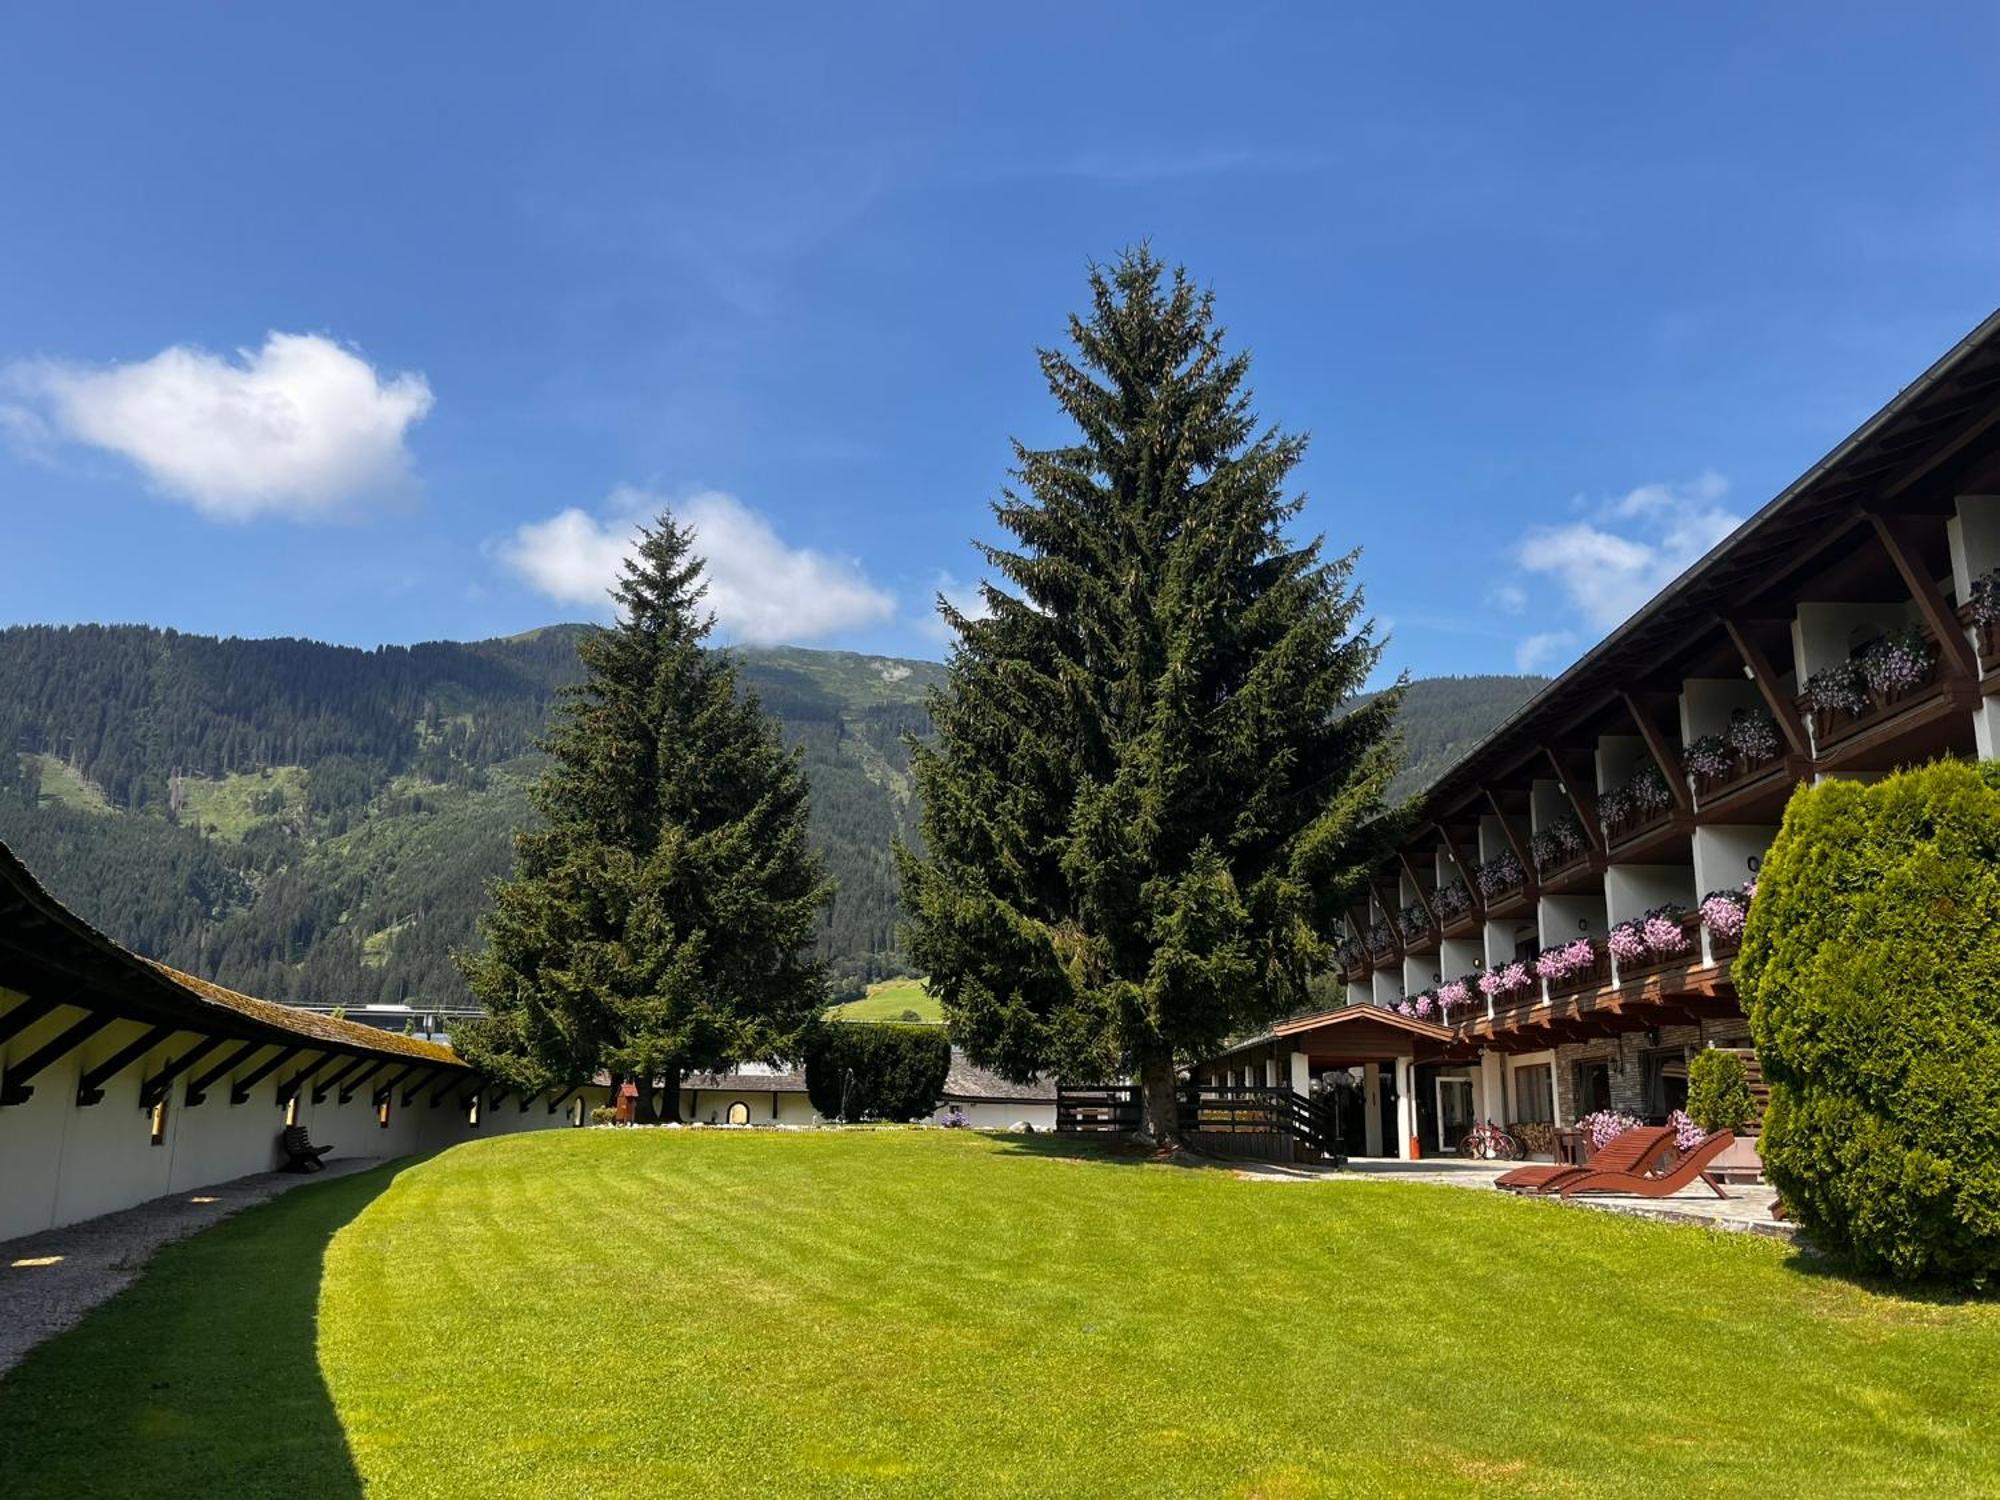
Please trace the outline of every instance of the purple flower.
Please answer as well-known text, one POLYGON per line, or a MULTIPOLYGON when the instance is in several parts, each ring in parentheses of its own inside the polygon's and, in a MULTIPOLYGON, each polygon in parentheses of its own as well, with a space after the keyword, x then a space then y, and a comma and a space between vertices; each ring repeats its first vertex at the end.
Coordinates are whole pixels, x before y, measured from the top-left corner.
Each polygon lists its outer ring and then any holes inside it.
POLYGON ((1472 996, 1473 984, 1466 979, 1462 978, 1449 981, 1439 986, 1437 996, 1441 1011, 1448 1016, 1450 1012, 1470 1004, 1472 996))
POLYGON ((1866 708, 1868 703, 1861 669, 1854 661, 1848 661, 1813 673, 1806 679, 1803 693, 1813 708, 1822 712, 1845 711, 1853 714, 1866 708))
POLYGON ((1719 734, 1709 734, 1698 737, 1687 745, 1684 757, 1685 768, 1691 775, 1708 780, 1719 780, 1731 774, 1735 768, 1735 761, 1730 744, 1719 734))
POLYGON ((1612 927, 1607 939, 1607 945, 1614 958, 1621 964, 1632 964, 1644 959, 1649 951, 1638 921, 1629 919, 1612 927))
POLYGON ((1503 850, 1476 868, 1475 877, 1483 894, 1491 899, 1524 883, 1525 875, 1518 859, 1510 850, 1503 850))
POLYGON ((1665 957, 1680 953, 1689 947, 1688 937, 1677 916, 1661 911, 1647 914, 1640 922, 1640 931, 1646 946, 1654 956, 1665 957))
POLYGON ((1705 1138, 1706 1134, 1684 1110, 1676 1109, 1668 1115, 1666 1122, 1674 1131, 1674 1142, 1676 1150, 1684 1154, 1705 1138))
POLYGON ((1415 997, 1412 1007, 1416 1018, 1428 1020, 1436 1007, 1433 991, 1425 991, 1415 997))
POLYGON ((1747 915, 1747 899, 1738 891, 1717 891, 1704 897, 1698 908, 1702 922, 1715 936, 1727 940, 1733 940, 1741 936, 1747 915))
POLYGON ((1751 764, 1761 764, 1778 755, 1780 746, 1777 727, 1769 715, 1761 712, 1751 712, 1739 709, 1733 713, 1726 734, 1729 744, 1751 764))
POLYGON ((1600 1150, 1625 1132, 1639 1127, 1643 1122, 1628 1114, 1612 1110, 1601 1110, 1580 1117, 1575 1123, 1577 1128, 1587 1132, 1594 1150, 1600 1150))

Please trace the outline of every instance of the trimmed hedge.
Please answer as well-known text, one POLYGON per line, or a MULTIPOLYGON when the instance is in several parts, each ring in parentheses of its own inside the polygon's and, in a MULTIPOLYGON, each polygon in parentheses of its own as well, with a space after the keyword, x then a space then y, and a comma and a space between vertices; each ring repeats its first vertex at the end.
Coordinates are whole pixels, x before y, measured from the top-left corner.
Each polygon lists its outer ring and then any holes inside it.
POLYGON ((1765 1166, 1788 1207, 1815 1242, 1867 1271, 1982 1285, 2000 1271, 2000 767, 1951 761, 1896 774, 1872 785, 1836 781, 1796 791, 1759 877, 1735 971, 1771 1092, 1759 1147, 1765 1166))
POLYGON ((841 1022, 822 1025, 806 1056, 806 1085, 813 1108, 829 1120, 842 1114, 843 1094, 847 1119, 872 1118, 900 1121, 929 1116, 935 1109, 949 1069, 950 1047, 945 1030, 940 1026, 841 1022))
POLYGON ((1753 1113, 1754 1103, 1743 1062, 1734 1052, 1709 1047, 1698 1052, 1689 1065, 1687 1115, 1705 1132, 1740 1129, 1753 1113))

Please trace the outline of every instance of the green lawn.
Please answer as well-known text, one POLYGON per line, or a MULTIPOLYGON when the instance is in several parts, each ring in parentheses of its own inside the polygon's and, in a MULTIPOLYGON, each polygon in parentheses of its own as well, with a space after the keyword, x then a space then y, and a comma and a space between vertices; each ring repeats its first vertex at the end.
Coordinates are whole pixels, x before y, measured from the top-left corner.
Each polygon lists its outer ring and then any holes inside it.
POLYGON ((1449 1189, 1384 1183, 1256 1184, 1224 1171, 1072 1157, 1055 1138, 883 1130, 805 1134, 584 1131, 481 1141, 409 1168, 308 1187, 163 1253, 137 1286, 0 1381, 0 1489, 8 1495, 478 1495, 1291 1496, 1393 1493, 1543 1495, 1993 1493, 2000 1488, 2000 1306, 1890 1296, 1814 1270, 1782 1245, 1449 1189))
POLYGON ((833 1019, 869 1022, 890 1022, 909 1019, 904 1012, 914 1012, 917 1020, 940 1024, 943 1019, 940 1002, 926 991, 920 979, 892 979, 872 984, 863 998, 832 1008, 828 1013, 833 1019))

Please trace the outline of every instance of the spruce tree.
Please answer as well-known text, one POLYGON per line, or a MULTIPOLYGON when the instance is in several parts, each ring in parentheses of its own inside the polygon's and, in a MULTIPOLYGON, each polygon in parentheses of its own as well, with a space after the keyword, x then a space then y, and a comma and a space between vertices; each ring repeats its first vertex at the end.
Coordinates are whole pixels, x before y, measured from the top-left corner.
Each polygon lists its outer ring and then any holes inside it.
POLYGON ((531 793, 540 824, 516 836, 516 876, 495 886, 480 949, 459 959, 468 983, 491 1017, 455 1038, 475 1066, 526 1089, 579 1082, 601 1068, 639 1083, 639 1119, 652 1119, 651 1087, 663 1081, 672 1117, 683 1072, 800 1055, 825 1003, 825 977, 810 953, 818 917, 832 890, 807 842, 808 791, 797 754, 788 754, 755 698, 739 692, 733 664, 704 644, 712 628, 692 533, 665 514, 641 533, 616 589, 617 623, 586 637, 578 648, 587 676, 565 694, 544 747, 551 761, 531 793))
POLYGON ((1308 981, 1328 966, 1343 901, 1363 885, 1375 840, 1365 828, 1395 768, 1395 690, 1353 706, 1379 655, 1352 579, 1356 554, 1326 558, 1321 539, 1295 544, 1285 533, 1303 503, 1284 489, 1306 440, 1263 425, 1251 409, 1246 355, 1226 353, 1210 296, 1141 248, 1090 274, 1091 313, 1069 320, 1073 351, 1040 351, 1046 384, 1078 433, 1071 445, 1036 451, 1016 442, 1013 480, 993 509, 1014 545, 982 548, 993 574, 979 619, 938 601, 955 636, 948 688, 933 697, 935 742, 912 747, 922 803, 922 852, 900 848, 910 950, 971 1056, 1018 1078, 1036 1070, 1087 1081, 1128 1073, 1140 1080, 1146 1132, 1163 1145, 1177 1141, 1176 1066, 1307 1002, 1308 981))

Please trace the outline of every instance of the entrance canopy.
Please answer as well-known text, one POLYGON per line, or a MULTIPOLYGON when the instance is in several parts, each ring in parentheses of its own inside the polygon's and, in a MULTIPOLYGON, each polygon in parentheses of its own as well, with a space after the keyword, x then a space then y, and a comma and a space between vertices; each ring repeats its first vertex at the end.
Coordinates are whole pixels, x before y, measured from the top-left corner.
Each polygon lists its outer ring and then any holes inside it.
POLYGON ((1437 1062, 1459 1041, 1452 1029, 1377 1006, 1354 1005, 1281 1023, 1272 1030, 1273 1039, 1311 1057, 1314 1065, 1339 1067, 1408 1058, 1420 1062, 1437 1062))
POLYGON ((1274 1058, 1282 1066, 1286 1053, 1305 1053, 1315 1068, 1337 1068, 1409 1058, 1417 1062, 1438 1062, 1453 1054, 1461 1058, 1469 1054, 1465 1042, 1452 1029, 1373 1005, 1358 1004, 1282 1022, 1266 1032, 1243 1041, 1204 1061, 1202 1070, 1209 1073, 1226 1060, 1274 1058))

